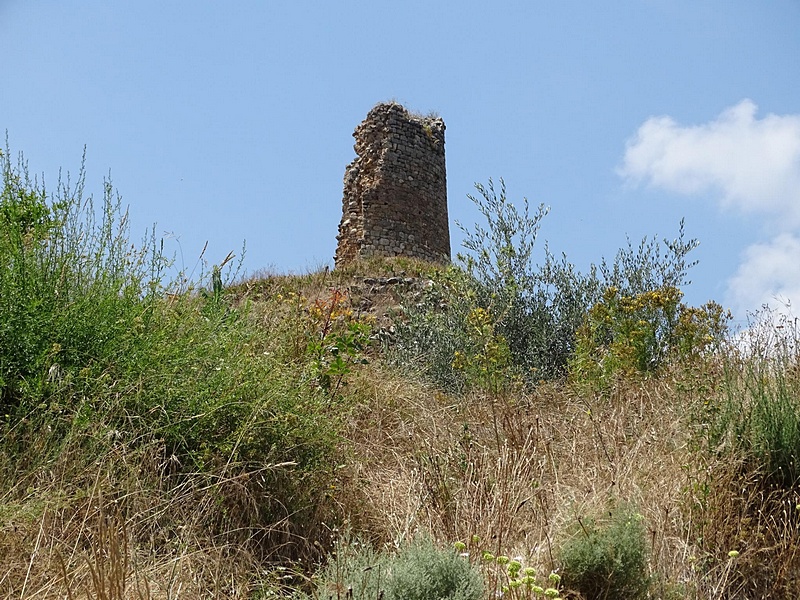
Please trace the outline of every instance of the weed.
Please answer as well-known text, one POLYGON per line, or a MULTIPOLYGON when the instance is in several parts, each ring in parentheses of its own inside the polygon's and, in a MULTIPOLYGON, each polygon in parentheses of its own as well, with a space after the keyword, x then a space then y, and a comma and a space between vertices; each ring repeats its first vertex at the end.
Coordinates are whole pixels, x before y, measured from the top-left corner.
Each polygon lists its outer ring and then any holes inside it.
POLYGON ((30 178, 22 157, 14 167, 7 152, 0 157, 3 181, 0 197, 0 312, 4 317, 0 321, 0 413, 22 416, 29 411, 28 401, 38 404, 69 383, 72 387, 88 379, 83 370, 113 359, 141 322, 147 319, 167 261, 154 242, 139 250, 131 248, 127 235, 128 220, 109 182, 105 182, 103 200, 98 215, 91 196, 85 198, 83 169, 73 189, 68 180, 59 181, 54 199, 49 197, 44 185, 30 178))
MULTIPOLYGON (((295 329, 291 320, 265 323, 252 304, 241 303, 225 288, 225 261, 211 270, 208 288, 193 284, 175 289, 161 279, 167 262, 152 236, 140 250, 129 242, 126 216, 111 185, 105 182, 102 206, 97 208, 85 193, 83 170, 75 186, 60 181, 54 198, 25 172, 24 161, 15 166, 2 154, 3 185, 0 200, 0 460, 0 507, 41 503, 47 515, 79 512, 89 490, 102 481, 102 496, 123 506, 122 516, 137 523, 124 529, 130 539, 151 546, 150 561, 169 560, 173 539, 213 548, 229 545, 259 559, 318 554, 310 539, 323 522, 336 523, 336 507, 331 497, 340 419, 323 390, 309 384, 308 374, 329 375, 340 390, 348 371, 337 367, 330 340, 344 347, 348 361, 362 340, 362 330, 330 330, 324 355, 310 351, 306 327, 295 329), (294 360, 283 363, 283 348, 298 348, 294 360), (134 505, 144 514, 134 518, 134 505)), ((32 539, 22 526, 19 541, 32 558, 22 582, 46 575, 59 552, 71 579, 77 556, 66 550, 83 531, 55 525, 47 518, 32 539)), ((4 572, 0 577, 19 596, 18 580, 4 572)), ((93 573, 102 586, 110 575, 101 564, 93 573)), ((278 300, 266 310, 282 309, 278 300)))
POLYGON ((800 344, 796 324, 787 317, 780 317, 768 312, 757 317, 739 340, 739 347, 730 347, 724 363, 724 377, 721 402, 706 402, 696 420, 706 425, 700 430, 707 438, 700 443, 714 452, 730 453, 735 457, 743 457, 748 468, 761 470, 767 482, 790 490, 800 478, 800 423, 800 379, 796 376, 800 344))
POLYGON ((406 549, 399 553, 392 565, 391 575, 387 582, 387 598, 393 600, 426 600, 432 598, 452 600, 480 600, 483 594, 483 584, 480 574, 470 566, 470 563, 453 550, 444 550, 436 548, 430 540, 417 539, 406 549))
POLYGON ((395 320, 393 336, 386 340, 384 349, 390 362, 408 371, 421 372, 426 379, 435 383, 443 389, 452 392, 461 392, 468 389, 467 375, 457 360, 457 352, 468 360, 472 360, 472 353, 478 350, 467 328, 467 317, 476 307, 473 288, 470 281, 463 271, 452 267, 432 275, 430 283, 417 298, 408 297, 401 306, 401 312, 395 320))
POLYGON ((511 600, 531 600, 548 598, 559 599, 561 594, 561 576, 553 571, 546 577, 537 577, 536 568, 528 565, 523 557, 510 557, 504 554, 494 554, 486 549, 481 537, 473 534, 467 543, 455 542, 454 547, 483 573, 488 598, 507 598, 511 600))
POLYGON ((365 352, 372 331, 368 323, 354 318, 347 296, 335 288, 329 298, 318 298, 309 309, 309 316, 312 322, 312 330, 316 333, 308 343, 306 352, 311 356, 315 376, 321 389, 333 398, 337 397, 342 386, 346 384, 346 378, 352 371, 354 365, 367 363, 365 352))

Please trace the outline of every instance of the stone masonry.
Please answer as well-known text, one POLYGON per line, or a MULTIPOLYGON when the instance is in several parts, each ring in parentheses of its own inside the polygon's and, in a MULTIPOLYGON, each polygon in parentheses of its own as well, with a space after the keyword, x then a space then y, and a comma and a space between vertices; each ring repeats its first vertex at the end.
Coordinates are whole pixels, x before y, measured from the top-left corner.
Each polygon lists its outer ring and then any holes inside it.
POLYGON ((395 103, 383 103, 375 106, 354 132, 356 159, 347 166, 344 178, 343 213, 339 229, 335 266, 340 267, 355 260, 377 256, 409 256, 437 262, 448 262, 450 258, 450 244, 447 203, 444 138, 445 124, 441 118, 419 116, 408 112, 403 106, 395 103))

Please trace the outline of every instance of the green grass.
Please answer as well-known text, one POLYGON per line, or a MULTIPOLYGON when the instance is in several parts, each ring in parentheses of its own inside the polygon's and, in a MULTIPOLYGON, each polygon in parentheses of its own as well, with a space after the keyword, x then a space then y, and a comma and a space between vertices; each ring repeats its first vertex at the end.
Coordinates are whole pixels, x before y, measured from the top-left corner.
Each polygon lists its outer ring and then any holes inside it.
POLYGON ((705 407, 707 412, 701 418, 709 423, 704 442, 713 450, 742 458, 747 466, 761 470, 766 483, 792 490, 800 478, 800 378, 798 374, 798 333, 794 322, 767 312, 744 333, 744 350, 733 353, 739 357, 726 365, 722 402, 705 407))

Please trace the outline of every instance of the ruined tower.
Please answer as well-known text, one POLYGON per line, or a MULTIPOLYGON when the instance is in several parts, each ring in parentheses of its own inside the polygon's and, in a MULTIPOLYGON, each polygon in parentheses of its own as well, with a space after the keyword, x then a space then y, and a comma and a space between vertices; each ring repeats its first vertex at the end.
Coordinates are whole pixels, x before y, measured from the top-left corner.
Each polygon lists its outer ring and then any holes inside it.
POLYGON ((335 266, 340 267, 357 259, 375 256, 406 256, 441 262, 450 261, 450 243, 447 204, 444 138, 445 124, 441 118, 420 116, 410 113, 401 104, 383 103, 374 107, 354 132, 356 159, 347 166, 344 178, 343 213, 339 229, 335 266))

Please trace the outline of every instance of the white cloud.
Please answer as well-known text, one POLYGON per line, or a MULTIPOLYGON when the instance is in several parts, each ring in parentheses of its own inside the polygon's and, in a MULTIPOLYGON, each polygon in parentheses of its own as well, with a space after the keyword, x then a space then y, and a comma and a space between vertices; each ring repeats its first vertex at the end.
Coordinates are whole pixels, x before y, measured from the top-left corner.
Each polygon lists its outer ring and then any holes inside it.
POLYGON ((739 318, 766 305, 784 313, 790 302, 800 303, 800 114, 781 115, 769 114, 760 119, 756 117, 757 107, 750 99, 744 99, 705 124, 684 126, 668 116, 652 117, 642 124, 635 135, 627 141, 623 164, 617 171, 630 185, 644 184, 685 195, 704 195, 718 201, 724 210, 732 209, 763 218, 774 238, 745 248, 738 270, 728 281, 725 301, 739 318))
POLYGON ((725 208, 735 208, 745 212, 762 213, 784 230, 800 225, 800 115, 768 115, 761 119, 756 118, 757 105, 746 99, 723 111, 714 121, 694 126, 681 126, 668 116, 654 117, 647 120, 627 143, 623 164, 617 172, 631 184, 643 183, 683 194, 713 193, 725 208))
POLYGON ((743 316, 745 312, 760 309, 764 304, 782 312, 792 300, 800 302, 800 237, 784 232, 769 242, 751 245, 744 251, 743 260, 734 276, 729 280, 726 302, 738 315, 743 316))

